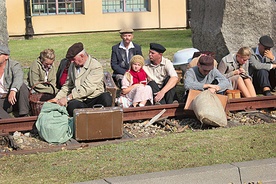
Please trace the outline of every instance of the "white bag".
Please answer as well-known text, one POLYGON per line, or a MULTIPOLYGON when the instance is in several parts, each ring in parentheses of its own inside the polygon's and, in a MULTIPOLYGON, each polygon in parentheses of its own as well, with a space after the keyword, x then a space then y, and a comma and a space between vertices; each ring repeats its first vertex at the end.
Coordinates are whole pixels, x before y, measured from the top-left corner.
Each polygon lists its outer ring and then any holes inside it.
POLYGON ((199 120, 202 123, 214 126, 220 126, 224 127, 227 126, 227 119, 226 114, 220 100, 219 99, 216 95, 212 93, 208 90, 206 90, 197 95, 196 97, 193 101, 192 106, 192 108, 196 116, 199 120))

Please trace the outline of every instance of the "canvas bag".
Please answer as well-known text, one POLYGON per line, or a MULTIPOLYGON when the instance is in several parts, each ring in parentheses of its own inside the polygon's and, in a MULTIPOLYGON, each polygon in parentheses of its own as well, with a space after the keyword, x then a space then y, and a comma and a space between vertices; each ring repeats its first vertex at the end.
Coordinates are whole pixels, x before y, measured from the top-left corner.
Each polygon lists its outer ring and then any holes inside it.
POLYGON ((220 126, 224 127, 227 126, 227 118, 223 107, 221 102, 217 96, 209 91, 210 90, 206 90, 197 95, 196 97, 193 101, 192 106, 192 108, 196 116, 200 122, 206 124, 214 126, 220 126))
POLYGON ((38 131, 40 137, 42 138, 49 143, 54 143, 58 144, 60 143, 64 143, 73 137, 73 122, 69 119, 68 114, 66 107, 58 105, 58 104, 47 102, 45 102, 42 107, 41 111, 36 122, 36 127, 38 131))

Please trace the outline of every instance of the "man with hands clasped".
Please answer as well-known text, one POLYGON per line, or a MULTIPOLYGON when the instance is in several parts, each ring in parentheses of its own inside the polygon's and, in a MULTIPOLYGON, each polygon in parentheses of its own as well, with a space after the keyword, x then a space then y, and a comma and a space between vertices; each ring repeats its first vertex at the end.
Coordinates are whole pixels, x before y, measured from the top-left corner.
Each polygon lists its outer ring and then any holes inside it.
POLYGON ((271 96, 271 90, 275 88, 276 84, 276 69, 275 71, 276 65, 275 52, 270 49, 274 46, 274 43, 271 37, 267 35, 263 35, 265 36, 260 37, 258 47, 252 49, 252 54, 249 61, 249 68, 250 74, 253 78, 253 83, 257 93, 263 93, 263 95, 267 96, 271 96))

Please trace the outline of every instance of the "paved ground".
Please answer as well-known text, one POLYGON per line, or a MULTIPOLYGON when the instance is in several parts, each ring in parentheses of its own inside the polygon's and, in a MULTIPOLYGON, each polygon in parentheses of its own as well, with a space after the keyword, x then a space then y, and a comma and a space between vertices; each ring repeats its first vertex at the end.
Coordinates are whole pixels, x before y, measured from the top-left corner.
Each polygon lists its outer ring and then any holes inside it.
POLYGON ((81 184, 276 184, 276 158, 272 158, 270 159, 258 160, 245 162, 224 164, 218 165, 200 167, 184 169, 162 172, 150 173, 146 174, 134 175, 122 177, 106 178, 100 180, 96 180, 78 183, 81 184))

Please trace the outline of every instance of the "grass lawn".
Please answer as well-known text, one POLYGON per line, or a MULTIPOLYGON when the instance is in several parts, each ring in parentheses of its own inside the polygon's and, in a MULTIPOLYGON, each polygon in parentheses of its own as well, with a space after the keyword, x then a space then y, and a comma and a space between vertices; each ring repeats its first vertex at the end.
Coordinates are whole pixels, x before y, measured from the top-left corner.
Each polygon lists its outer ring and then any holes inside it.
MULTIPOLYGON (((118 144, 109 145, 105 145, 71 151, 62 151, 54 153, 45 153, 29 155, 14 156, 4 157, 0 158, 0 183, 71 183, 105 178, 110 177, 136 174, 185 168, 226 163, 237 162, 276 157, 276 124, 262 124, 251 126, 241 126, 230 128, 221 128, 194 132, 190 130, 182 133, 165 136, 126 142, 118 144)), ((96 33, 73 35, 68 36, 64 35, 48 37, 41 37, 30 40, 11 39, 9 43, 12 58, 21 62, 26 67, 37 58, 40 52, 46 48, 53 48, 56 52, 56 60, 59 61, 64 57, 69 46, 76 42, 83 42, 88 53, 102 61, 110 62, 111 46, 119 42, 120 38, 117 32, 107 32, 105 33, 96 33)), ((135 31, 134 42, 142 46, 144 58, 147 58, 149 43, 154 42, 163 44, 168 50, 163 54, 171 60, 175 52, 185 48, 192 47, 191 36, 191 30, 153 30, 151 31, 135 31)), ((104 69, 110 71, 110 67, 104 69)))
POLYGON ((257 159, 271 158, 276 157, 276 138, 275 134, 276 128, 276 124, 262 124, 251 126, 242 126, 230 128, 223 128, 208 130, 194 132, 190 130, 182 133, 165 136, 126 142, 118 144, 106 145, 70 151, 62 151, 54 153, 45 153, 30 155, 4 157, 0 158, 0 183, 71 183, 112 177, 171 170, 217 164, 246 161, 257 159))

